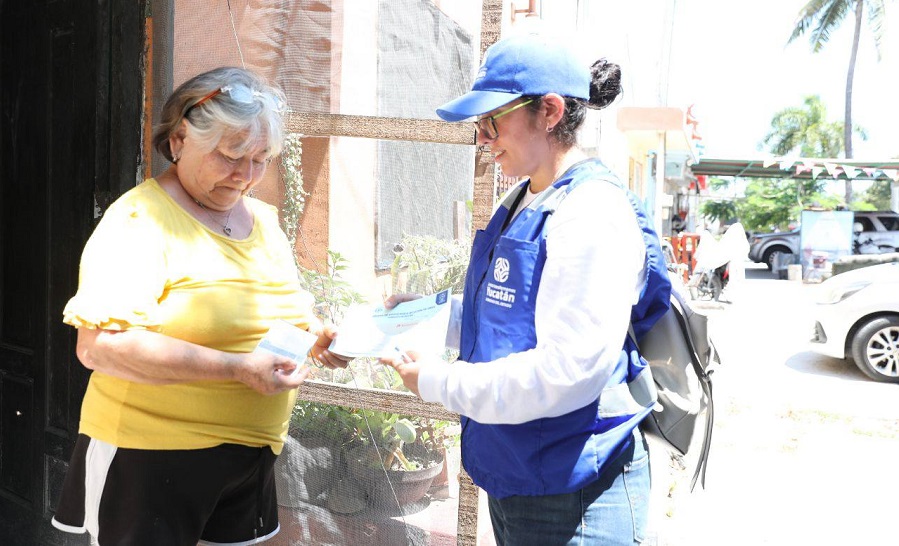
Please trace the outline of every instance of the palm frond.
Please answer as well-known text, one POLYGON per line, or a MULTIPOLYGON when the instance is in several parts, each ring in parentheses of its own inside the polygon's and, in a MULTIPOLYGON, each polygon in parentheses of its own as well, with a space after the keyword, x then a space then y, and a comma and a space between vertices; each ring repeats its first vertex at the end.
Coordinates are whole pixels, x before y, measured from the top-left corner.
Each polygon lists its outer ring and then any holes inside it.
POLYGON ((794 24, 794 29, 787 43, 790 43, 801 36, 807 33, 819 17, 819 13, 826 7, 826 5, 835 0, 810 0, 807 4, 802 7, 794 24))
POLYGON ((885 36, 886 28, 886 10, 884 0, 866 0, 868 26, 870 28, 876 51, 878 62, 882 57, 882 44, 885 36))
POLYGON ((809 35, 809 40, 812 47, 812 51, 816 53, 820 51, 826 43, 828 43, 832 33, 837 30, 852 6, 854 5, 856 0, 830 0, 821 12, 818 13, 817 25, 813 32, 809 35))

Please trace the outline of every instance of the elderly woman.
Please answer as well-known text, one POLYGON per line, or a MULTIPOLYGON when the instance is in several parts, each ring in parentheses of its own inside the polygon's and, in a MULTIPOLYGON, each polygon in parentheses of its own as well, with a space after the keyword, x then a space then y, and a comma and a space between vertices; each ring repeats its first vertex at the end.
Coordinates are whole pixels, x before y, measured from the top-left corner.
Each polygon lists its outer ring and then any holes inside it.
POLYGON ((318 335, 311 356, 329 367, 346 365, 326 350, 334 334, 323 330, 312 314, 312 297, 300 288, 293 255, 274 207, 247 196, 282 147, 283 94, 252 73, 238 68, 220 68, 199 75, 182 84, 166 102, 153 144, 172 164, 164 173, 131 189, 109 207, 83 251, 78 291, 64 309, 64 322, 78 328, 77 357, 92 373, 82 407, 79 435, 53 525, 67 532, 88 533, 102 545, 145 545, 246 544, 264 541, 279 532, 272 463, 282 447, 297 389, 309 372, 287 357, 253 351, 274 321, 282 320, 318 335))
MULTIPOLYGON (((486 491, 493 529, 498 545, 635 545, 643 541, 648 513, 649 483, 648 452, 639 424, 652 408, 652 380, 646 363, 627 334, 630 323, 639 337, 667 310, 671 289, 659 241, 638 201, 598 159, 589 157, 575 145, 587 108, 604 108, 621 93, 620 68, 604 59, 587 68, 556 41, 533 35, 505 38, 489 48, 471 91, 436 110, 447 122, 475 118, 478 144, 490 150, 506 175, 527 178, 510 192, 474 240, 461 306, 459 361, 450 366, 416 354, 384 359, 398 370, 406 386, 428 401, 439 402, 462 415, 462 463, 474 482, 486 491)), ((401 294, 386 303, 390 305, 407 298, 401 294)))

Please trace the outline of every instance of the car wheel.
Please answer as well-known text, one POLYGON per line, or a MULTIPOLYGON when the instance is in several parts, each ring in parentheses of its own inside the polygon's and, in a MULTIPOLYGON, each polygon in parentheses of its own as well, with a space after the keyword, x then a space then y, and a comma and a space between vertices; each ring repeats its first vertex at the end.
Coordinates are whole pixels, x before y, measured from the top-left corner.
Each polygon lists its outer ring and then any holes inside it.
POLYGON ((721 280, 714 274, 709 277, 709 291, 713 300, 718 301, 720 297, 723 290, 723 285, 721 280))
POLYGON ((899 383, 899 317, 880 317, 870 321, 862 326, 856 333, 852 340, 851 351, 853 359, 860 370, 873 380, 882 382, 899 383))
POLYGON ((782 254, 793 254, 790 252, 785 252, 779 249, 773 249, 766 252, 764 257, 764 261, 769 271, 773 271, 775 263, 778 261, 778 256, 782 254))

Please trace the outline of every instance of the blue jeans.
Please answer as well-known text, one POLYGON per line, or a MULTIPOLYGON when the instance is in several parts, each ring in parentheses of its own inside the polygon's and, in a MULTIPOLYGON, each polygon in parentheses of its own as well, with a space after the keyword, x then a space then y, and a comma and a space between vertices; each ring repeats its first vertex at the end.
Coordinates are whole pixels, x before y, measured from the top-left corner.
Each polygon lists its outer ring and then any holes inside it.
POLYGON ((636 545, 644 540, 648 517, 650 486, 650 476, 648 448, 638 429, 632 448, 627 449, 604 473, 597 481, 574 493, 542 496, 514 496, 501 499, 488 498, 491 521, 498 546, 539 546, 636 545))

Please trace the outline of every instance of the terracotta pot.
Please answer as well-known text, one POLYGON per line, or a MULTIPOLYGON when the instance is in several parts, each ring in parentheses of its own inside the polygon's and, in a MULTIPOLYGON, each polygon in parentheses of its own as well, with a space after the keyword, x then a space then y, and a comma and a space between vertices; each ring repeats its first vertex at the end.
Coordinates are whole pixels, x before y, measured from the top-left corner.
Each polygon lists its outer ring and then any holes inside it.
MULTIPOLYGON (((371 448, 357 448, 347 453, 348 472, 357 480, 365 492, 370 506, 377 508, 386 508, 395 507, 397 503, 404 505, 417 501, 424 497, 431 485, 435 477, 439 475, 444 466, 444 461, 436 454, 431 454, 431 465, 419 470, 386 470, 381 467, 370 467, 364 461, 370 460, 365 454, 365 450, 371 448)), ((415 457, 414 451, 410 456, 415 457)))
POLYGON ((448 484, 449 479, 448 464, 447 450, 444 446, 442 449, 441 447, 439 453, 443 460, 440 471, 433 481, 430 487, 443 486, 448 484))

